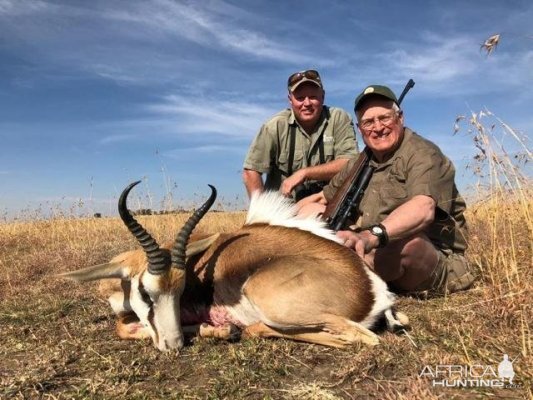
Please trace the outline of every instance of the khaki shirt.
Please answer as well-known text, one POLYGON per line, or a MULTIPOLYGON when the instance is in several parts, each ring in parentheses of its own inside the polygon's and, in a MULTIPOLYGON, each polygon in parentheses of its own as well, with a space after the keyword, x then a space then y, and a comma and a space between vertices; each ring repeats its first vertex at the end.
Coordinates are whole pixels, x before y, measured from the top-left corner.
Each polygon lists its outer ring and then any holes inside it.
POLYGON ((324 106, 320 119, 314 132, 310 135, 299 125, 291 109, 287 109, 277 114, 264 124, 253 141, 244 162, 244 168, 267 174, 265 185, 265 189, 272 190, 278 190, 283 182, 288 176, 290 140, 290 129, 295 130, 295 148, 292 169, 293 173, 300 169, 310 166, 320 165, 319 139, 323 136, 324 152, 324 161, 328 162, 340 158, 354 158, 358 153, 353 122, 347 112, 338 108, 324 106))
MULTIPOLYGON (((454 181, 455 173, 454 166, 435 144, 423 138, 406 127, 403 140, 398 149, 390 159, 381 164, 372 159, 369 164, 376 168, 361 201, 359 208, 361 212, 357 225, 361 227, 366 227, 381 222, 395 209, 417 195, 424 195, 432 197, 437 202, 437 207, 434 221, 427 229, 425 233, 436 247, 443 250, 448 249, 458 253, 463 253, 467 247, 466 237, 467 233, 466 221, 463 214, 466 208, 466 204, 458 192, 454 181)), ((324 189, 325 198, 329 201, 345 179, 355 160, 349 162, 341 172, 336 175, 324 189)))

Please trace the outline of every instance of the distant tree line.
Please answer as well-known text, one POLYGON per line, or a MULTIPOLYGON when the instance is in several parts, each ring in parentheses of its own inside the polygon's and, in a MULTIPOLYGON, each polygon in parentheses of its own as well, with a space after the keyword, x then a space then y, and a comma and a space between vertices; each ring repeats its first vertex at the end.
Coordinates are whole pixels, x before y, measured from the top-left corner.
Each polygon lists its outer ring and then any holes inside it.
MULTIPOLYGON (((195 210, 190 210, 182 208, 172 210, 162 210, 156 211, 158 210, 147 209, 129 210, 133 216, 156 215, 174 214, 183 213, 190 213, 195 210)), ((102 218, 102 214, 97 212, 93 214, 93 218, 102 218)), ((221 212, 218 210, 210 210, 210 212, 221 212)))

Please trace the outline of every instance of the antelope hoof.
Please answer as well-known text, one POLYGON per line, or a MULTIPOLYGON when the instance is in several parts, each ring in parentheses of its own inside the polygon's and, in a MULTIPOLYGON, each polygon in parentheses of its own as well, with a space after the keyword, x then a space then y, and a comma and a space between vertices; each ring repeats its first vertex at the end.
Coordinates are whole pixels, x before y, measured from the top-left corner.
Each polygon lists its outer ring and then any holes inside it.
POLYGON ((226 340, 232 341, 240 339, 240 329, 233 324, 229 324, 221 327, 215 327, 203 322, 200 326, 199 333, 200 337, 211 337, 226 340))
POLYGON ((405 328, 411 327, 410 326, 410 322, 409 317, 405 314, 401 312, 396 312, 396 317, 405 328))

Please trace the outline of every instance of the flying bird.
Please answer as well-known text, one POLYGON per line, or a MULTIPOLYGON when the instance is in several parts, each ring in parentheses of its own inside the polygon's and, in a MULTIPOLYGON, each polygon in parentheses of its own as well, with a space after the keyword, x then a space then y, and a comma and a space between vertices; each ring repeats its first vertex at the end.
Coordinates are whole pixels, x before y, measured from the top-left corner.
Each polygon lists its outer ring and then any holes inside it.
POLYGON ((489 56, 495 49, 499 42, 500 38, 500 34, 495 34, 486 39, 484 43, 481 45, 480 50, 482 49, 487 51, 487 56, 489 56))

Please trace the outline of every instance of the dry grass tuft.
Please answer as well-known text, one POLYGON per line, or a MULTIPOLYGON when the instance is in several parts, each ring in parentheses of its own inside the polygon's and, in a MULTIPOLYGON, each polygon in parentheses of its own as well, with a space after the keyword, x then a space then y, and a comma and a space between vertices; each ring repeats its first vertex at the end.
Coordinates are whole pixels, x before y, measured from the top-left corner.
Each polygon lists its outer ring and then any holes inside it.
MULTIPOLYGON (((399 299, 399 308, 410 317, 413 328, 406 337, 383 333, 381 345, 371 348, 358 345, 346 350, 333 349, 282 340, 244 340, 235 344, 209 340, 194 340, 179 354, 162 354, 147 342, 119 341, 113 332, 114 318, 106 301, 97 297, 94 284, 81 286, 54 278, 53 274, 107 261, 119 252, 138 246, 117 218, 60 218, 0 224, 0 398, 86 398, 281 399, 425 399, 449 398, 462 399, 493 397, 504 398, 532 398, 533 370, 531 336, 532 306, 532 190, 531 180, 526 173, 531 156, 525 137, 485 111, 457 121, 457 132, 461 132, 460 123, 468 123, 467 129, 477 152, 468 168, 479 177, 468 212, 471 235, 469 258, 479 271, 480 279, 470 291, 424 301, 408 297, 399 299), (448 364, 497 366, 504 353, 514 360, 516 388, 497 389, 488 387, 454 388, 433 387, 429 378, 420 374, 424 366, 448 364)), ((160 241, 171 240, 188 214, 140 216, 139 221, 160 241)), ((244 223, 244 213, 220 213, 209 213, 199 227, 207 231, 230 231, 244 223)))

